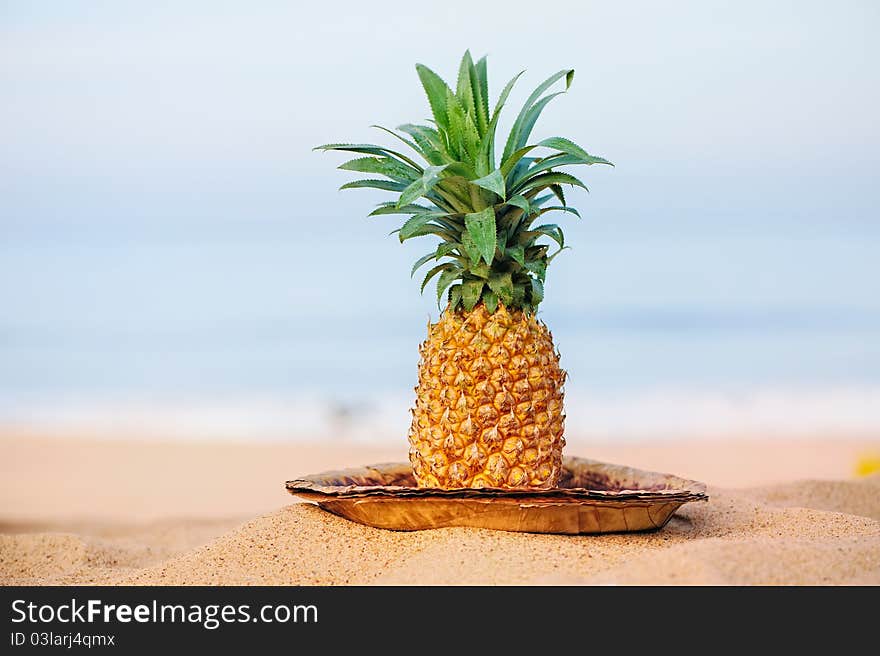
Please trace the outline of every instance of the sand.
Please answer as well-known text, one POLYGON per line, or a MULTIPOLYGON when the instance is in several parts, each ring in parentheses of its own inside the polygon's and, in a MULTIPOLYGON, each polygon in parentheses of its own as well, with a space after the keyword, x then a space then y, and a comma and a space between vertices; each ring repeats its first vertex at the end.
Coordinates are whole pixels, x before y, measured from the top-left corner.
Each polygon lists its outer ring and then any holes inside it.
POLYGON ((858 457, 880 452, 880 441, 831 439, 759 441, 754 439, 622 445, 570 442, 567 452, 700 479, 710 483, 710 502, 685 505, 663 530, 650 533, 595 536, 532 535, 460 528, 399 534, 357 525, 297 501, 283 491, 283 481, 303 473, 405 458, 404 445, 384 447, 344 444, 165 443, 157 440, 103 441, 71 436, 8 435, 0 440, 0 584, 486 584, 880 584, 880 476, 853 477, 858 457))

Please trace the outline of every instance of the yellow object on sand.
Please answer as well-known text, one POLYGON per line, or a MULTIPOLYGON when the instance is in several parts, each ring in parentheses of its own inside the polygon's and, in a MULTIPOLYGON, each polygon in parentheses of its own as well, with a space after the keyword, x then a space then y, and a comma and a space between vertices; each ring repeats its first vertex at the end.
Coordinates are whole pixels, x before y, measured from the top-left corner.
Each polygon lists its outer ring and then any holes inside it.
POLYGON ((863 477, 878 473, 880 473, 880 454, 867 454, 860 457, 856 462, 855 473, 857 477, 863 477))

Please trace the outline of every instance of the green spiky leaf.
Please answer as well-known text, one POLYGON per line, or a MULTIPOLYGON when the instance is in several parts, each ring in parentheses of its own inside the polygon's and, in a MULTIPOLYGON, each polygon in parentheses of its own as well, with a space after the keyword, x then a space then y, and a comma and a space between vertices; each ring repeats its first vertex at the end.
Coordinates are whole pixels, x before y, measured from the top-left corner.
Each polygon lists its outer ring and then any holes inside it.
POLYGON ((535 124, 543 111, 549 102, 565 92, 558 92, 544 97, 532 106, 525 115, 524 119, 519 129, 515 146, 518 148, 525 146, 535 124))
POLYGON ((454 266, 445 270, 444 270, 438 279, 436 293, 438 303, 439 302, 445 290, 462 275, 462 268, 454 266))
POLYGON ((432 211, 430 208, 424 206, 411 204, 402 207, 398 207, 396 202, 390 202, 382 204, 371 212, 368 216, 391 215, 424 213, 432 211))
POLYGON ((445 148, 439 133, 436 129, 426 126, 407 124, 399 126, 400 130, 412 136, 422 155, 430 165, 438 165, 451 163, 455 161, 445 152, 445 148))
POLYGON ((506 251, 507 255, 521 266, 525 266, 524 253, 524 245, 515 245, 507 248, 506 251))
POLYGON ((481 260, 481 253, 469 232, 464 232, 462 235, 462 247, 470 261, 471 265, 474 266, 481 260))
MULTIPOLYGON (((429 222, 417 226, 408 228, 406 235, 400 238, 401 243, 412 238, 429 235, 434 235, 439 237, 444 240, 454 239, 455 235, 452 232, 434 223, 429 222)), ((400 233, 402 229, 393 230, 391 234, 400 233)))
POLYGON ((427 96, 435 120, 438 126, 444 129, 448 129, 447 100, 448 95, 451 91, 446 83, 435 73, 430 69, 423 65, 417 64, 416 69, 424 90, 427 96))
POLYGON ((510 185, 511 189, 520 185, 527 179, 533 177, 542 172, 565 166, 585 164, 585 162, 579 158, 571 155, 561 153, 549 157, 535 160, 533 164, 521 172, 517 168, 517 174, 515 179, 510 185))
POLYGON ((531 291, 532 301, 535 306, 539 304, 543 301, 544 297, 544 286, 540 279, 534 278, 530 278, 531 286, 531 291))
POLYGON ((421 175, 421 171, 409 166, 389 157, 363 157, 347 161, 338 167, 339 169, 358 172, 373 173, 384 175, 396 181, 404 181, 408 183, 416 179, 421 175))
POLYGON ((559 244, 560 248, 564 247, 564 235, 561 228, 555 224, 545 224, 536 227, 527 232, 523 233, 525 235, 532 235, 536 236, 541 235, 545 235, 550 237, 559 244))
POLYGON ((482 57, 473 67, 471 77, 477 120, 477 124, 481 135, 485 135, 489 121, 488 96, 488 86, 487 63, 486 57, 482 57))
MULTIPOLYGON (((371 127, 378 129, 390 135, 403 143, 413 150, 421 155, 424 155, 419 147, 414 142, 399 134, 393 130, 380 125, 372 125, 371 127)), ((422 167, 417 167, 420 172, 422 167)))
POLYGON ((341 190, 360 188, 371 188, 390 191, 403 191, 407 186, 407 184, 389 180, 375 179, 364 179, 362 180, 357 180, 344 184, 338 188, 341 190))
POLYGON ((429 224, 434 217, 431 213, 413 215, 411 218, 407 220, 399 230, 399 238, 401 242, 419 234, 420 229, 429 224))
POLYGON ((476 102, 472 77, 475 73, 474 65, 469 51, 466 51, 460 63, 456 89, 456 94, 458 101, 463 108, 466 114, 475 117, 477 112, 476 107, 476 102))
POLYGON ((502 158, 502 160, 506 160, 512 152, 523 145, 524 141, 520 139, 523 128, 523 124, 527 121, 529 112, 544 92, 557 81, 564 77, 566 91, 570 87, 574 74, 574 70, 569 69, 558 72, 551 76, 536 88, 526 101, 523 106, 510 132, 502 158))
POLYGON ((576 215, 579 219, 581 216, 577 209, 572 207, 564 206, 551 206, 549 207, 542 208, 533 215, 532 219, 536 218, 548 212, 553 211, 561 211, 576 215))
POLYGON ((474 184, 495 194, 503 199, 506 195, 504 179, 499 169, 496 169, 486 176, 472 181, 474 184))
POLYGON ((548 201, 553 199, 554 195, 552 194, 546 194, 533 198, 530 202, 532 207, 532 211, 535 211, 548 201))
POLYGON ((494 152, 496 131, 501 112, 512 89, 516 82, 522 74, 522 71, 507 83, 499 97, 494 110, 489 124, 482 138, 477 159, 477 167, 480 175, 484 175, 494 168, 495 154, 494 152))
POLYGON ((436 253, 433 251, 419 258, 414 264, 411 271, 411 279, 417 270, 426 264, 431 261, 436 261, 436 253))
POLYGON ((509 305, 513 299, 514 289, 512 278, 509 272, 493 273, 489 279, 488 284, 491 290, 498 295, 499 299, 507 305, 509 305))
POLYGON ((491 274, 491 270, 489 266, 484 261, 480 261, 475 264, 471 264, 468 268, 468 272, 474 276, 485 280, 489 278, 491 274))
POLYGON ((555 184, 566 184, 587 189, 586 185, 577 178, 569 174, 560 172, 547 172, 528 179, 516 189, 517 192, 524 195, 530 192, 536 192, 542 189, 548 188, 555 184))
POLYGON ((496 245, 497 253, 503 258, 506 250, 508 235, 507 231, 502 229, 496 233, 496 245))
POLYGON ((562 203, 563 207, 567 206, 565 195, 563 189, 561 185, 557 183, 549 184, 549 188, 555 197, 562 203))
POLYGON ((535 260, 527 260, 525 266, 527 270, 533 273, 541 280, 545 280, 547 264, 544 259, 537 259, 535 260))
POLYGON ((484 285, 483 280, 465 280, 461 285, 461 290, 462 302, 466 311, 471 311, 476 305, 479 302, 484 285))
POLYGON ((423 280, 419 291, 423 293, 425 288, 431 279, 439 273, 455 269, 455 265, 447 262, 438 265, 429 270, 423 280))
POLYGON ((441 242, 437 247, 435 254, 435 259, 438 259, 454 252, 456 249, 461 247, 461 244, 457 242, 441 242))
POLYGON ((528 199, 518 194, 513 196, 506 201, 506 204, 517 207, 523 210, 525 214, 529 213, 531 208, 528 199))
POLYGON ((419 168, 417 164, 410 158, 394 150, 370 144, 359 144, 338 143, 334 144, 327 144, 315 147, 313 150, 322 150, 324 151, 331 150, 376 155, 393 156, 414 167, 419 168))
POLYGON ((493 208, 489 207, 480 212, 467 214, 465 216, 465 224, 467 231, 486 263, 490 265, 494 257, 497 242, 496 239, 496 232, 495 213, 493 208))
POLYGON ((440 174, 446 168, 446 164, 439 166, 430 166, 425 169, 423 175, 404 189, 398 201, 398 206, 404 206, 419 198, 427 195, 440 179, 440 174))
POLYGON ((498 297, 492 290, 487 292, 483 293, 483 301, 485 305, 487 310, 490 314, 494 314, 497 309, 498 305, 498 297))
POLYGON ((451 308, 455 309, 460 304, 461 300, 461 284, 456 284, 449 288, 449 304, 451 308))
POLYGON ((536 145, 556 149, 566 154, 577 158, 581 164, 604 164, 614 166, 611 162, 603 158, 591 155, 582 148, 570 140, 562 137, 550 137, 540 142, 536 145))

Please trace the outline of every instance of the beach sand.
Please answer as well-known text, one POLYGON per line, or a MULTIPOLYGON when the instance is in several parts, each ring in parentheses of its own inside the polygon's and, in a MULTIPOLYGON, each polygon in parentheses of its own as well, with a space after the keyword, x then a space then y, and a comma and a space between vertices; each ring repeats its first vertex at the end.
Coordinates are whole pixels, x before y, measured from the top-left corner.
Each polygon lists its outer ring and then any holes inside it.
POLYGON ((880 441, 863 439, 752 439, 642 444, 600 444, 571 440, 566 453, 676 474, 710 483, 710 502, 685 505, 663 530, 649 533, 594 536, 534 535, 459 528, 401 534, 357 525, 297 501, 283 490, 283 481, 307 473, 405 458, 405 443, 387 447, 344 444, 164 442, 153 439, 104 441, 84 437, 8 434, 0 440, 0 584, 518 584, 880 584, 880 475, 855 478, 857 459, 880 452, 880 441))

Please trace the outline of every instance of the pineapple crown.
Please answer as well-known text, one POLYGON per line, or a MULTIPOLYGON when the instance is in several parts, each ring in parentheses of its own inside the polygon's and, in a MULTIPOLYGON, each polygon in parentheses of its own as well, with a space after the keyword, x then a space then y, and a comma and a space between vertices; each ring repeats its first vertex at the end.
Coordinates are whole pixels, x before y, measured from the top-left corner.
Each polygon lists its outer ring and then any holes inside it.
POLYGON ((340 189, 373 188, 399 193, 396 201, 381 203, 370 215, 409 215, 397 232, 401 241, 430 234, 441 238, 435 250, 416 260, 411 273, 432 262, 436 263, 424 276, 421 291, 438 275, 436 289, 438 304, 446 292, 450 309, 472 310, 481 300, 492 314, 500 303, 532 313, 543 299, 547 266, 566 247, 560 226, 538 221, 547 212, 560 211, 580 216, 576 209, 566 205, 563 184, 587 188, 578 178, 557 169, 573 165, 612 164, 605 159, 588 154, 584 149, 564 137, 552 137, 527 145, 534 124, 547 104, 563 91, 543 94, 560 80, 568 90, 575 71, 562 69, 541 83, 527 99, 509 132, 500 161, 496 166, 495 135, 501 110, 522 71, 507 83, 490 114, 485 56, 475 63, 467 50, 461 60, 455 93, 434 71, 420 64, 415 66, 433 113, 432 125, 401 124, 396 131, 373 125, 399 140, 415 153, 423 163, 390 148, 369 144, 326 144, 315 149, 345 151, 366 155, 343 163, 339 169, 383 176, 346 182, 340 189), (537 242, 547 237, 559 247, 551 254, 549 244, 537 242), (537 149, 550 150, 549 154, 534 156, 537 149))

